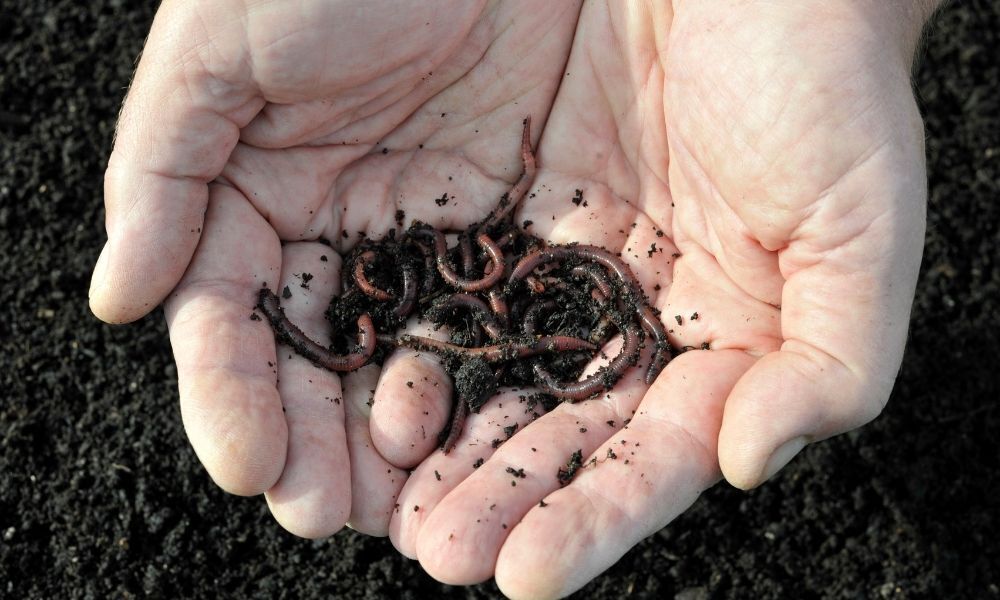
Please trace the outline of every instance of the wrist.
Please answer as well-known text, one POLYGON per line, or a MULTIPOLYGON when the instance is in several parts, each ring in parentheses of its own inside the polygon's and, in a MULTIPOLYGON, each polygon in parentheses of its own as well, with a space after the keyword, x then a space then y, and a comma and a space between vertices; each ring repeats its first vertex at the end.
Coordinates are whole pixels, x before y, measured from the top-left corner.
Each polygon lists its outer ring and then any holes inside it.
POLYGON ((803 17, 807 28, 816 27, 855 45, 856 49, 869 55, 895 59, 901 69, 909 72, 918 49, 924 28, 934 15, 949 0, 838 0, 822 4, 822 11, 796 2, 789 2, 782 5, 803 17))
POLYGON ((874 0, 846 0, 846 4, 853 5, 864 20, 868 20, 869 26, 878 28, 897 43, 905 67, 909 68, 913 61, 924 29, 934 15, 949 0, 896 0, 892 1, 874 0))

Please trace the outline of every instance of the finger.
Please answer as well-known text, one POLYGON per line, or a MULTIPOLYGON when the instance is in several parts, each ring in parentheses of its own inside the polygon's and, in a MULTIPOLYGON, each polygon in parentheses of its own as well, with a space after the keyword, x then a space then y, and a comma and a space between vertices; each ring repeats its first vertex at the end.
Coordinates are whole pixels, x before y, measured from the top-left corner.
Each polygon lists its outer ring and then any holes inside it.
MULTIPOLYGON (((500 548, 512 528, 530 508, 546 495, 559 487, 558 472, 577 450, 588 456, 632 415, 647 387, 643 382, 644 368, 631 368, 619 381, 613 390, 596 399, 573 404, 563 403, 507 442, 482 466, 460 484, 436 506, 419 531, 416 547, 421 566, 433 577, 448 584, 465 585, 483 581, 492 576, 500 548), (524 470, 524 477, 516 480, 516 486, 510 485, 514 477, 507 469, 524 470)), ((605 353, 613 357, 621 341, 617 340, 605 353)))
MULTIPOLYGON (((340 377, 318 367, 285 346, 277 348, 278 390, 283 406, 288 433, 287 455, 280 480, 264 495, 274 517, 286 530, 301 537, 314 538, 329 536, 344 527, 351 510, 351 481, 340 377)), ((331 297, 339 293, 340 257, 327 246, 319 243, 294 243, 283 246, 282 274, 275 290, 288 289, 281 302, 285 315, 310 338, 325 346, 330 344, 329 324, 324 317, 331 297)))
MULTIPOLYGON (((393 514, 389 532, 394 547, 407 557, 416 558, 418 534, 426 518, 447 494, 487 461, 501 445, 515 433, 525 427, 546 411, 535 390, 511 388, 502 391, 484 405, 479 412, 469 415, 454 448, 447 454, 440 451, 432 452, 415 470, 399 495, 397 509, 393 514)), ((515 487, 517 482, 515 477, 512 481, 515 487)))
POLYGON ((108 322, 129 322, 151 311, 180 280, 201 237, 208 193, 208 183, 218 175, 239 137, 239 131, 264 105, 250 85, 251 72, 245 57, 240 18, 234 18, 230 6, 166 1, 157 14, 118 123, 115 145, 105 178, 106 225, 109 238, 94 269, 89 300, 94 314, 108 322))
POLYGON ((496 580, 504 594, 512 598, 556 598, 571 594, 610 566, 639 541, 659 530, 692 504, 702 492, 720 479, 716 448, 724 401, 739 376, 752 364, 754 358, 737 350, 715 352, 689 351, 673 361, 650 388, 631 423, 594 451, 570 484, 536 500, 505 540, 496 563, 496 580))
POLYGON ((274 337, 266 321, 251 319, 258 290, 264 282, 277 283, 281 260, 280 243, 265 221, 237 191, 217 184, 211 190, 203 238, 183 279, 164 305, 177 369, 182 419, 193 448, 215 482, 229 493, 248 495, 260 494, 275 484, 285 463, 287 430, 276 385, 274 337))
POLYGON ((376 387, 380 372, 377 366, 369 365, 343 376, 344 398, 347 417, 347 435, 351 466, 351 483, 352 497, 351 514, 348 524, 354 530, 370 535, 382 537, 388 535, 390 519, 396 505, 396 500, 408 477, 406 470, 393 466, 377 452, 371 438, 369 421, 370 417, 372 392, 376 387))
MULTIPOLYGON (((446 427, 453 404, 453 385, 450 377, 435 354, 402 349, 396 351, 386 360, 374 395, 371 411, 371 436, 377 450, 384 458, 397 467, 408 468, 415 466, 439 446, 438 435, 446 427)), ((429 323, 412 320, 406 328, 406 333, 443 339, 447 337, 442 330, 435 331, 429 323)))
MULTIPOLYGON (((764 356, 737 384, 727 403, 720 438, 720 461, 725 478, 739 488, 750 488, 768 479, 809 443, 861 426, 879 414, 888 398, 901 362, 923 239, 923 211, 885 210, 874 203, 861 205, 848 220, 822 211, 797 228, 799 238, 781 253, 782 270, 788 274, 782 297, 781 327, 784 340, 780 350, 764 356)), ((877 155, 846 178, 833 194, 857 198, 873 196, 922 198, 921 187, 904 176, 899 184, 912 190, 892 189, 898 184, 866 172, 874 167, 881 175, 900 171, 879 164, 884 158, 877 155)))

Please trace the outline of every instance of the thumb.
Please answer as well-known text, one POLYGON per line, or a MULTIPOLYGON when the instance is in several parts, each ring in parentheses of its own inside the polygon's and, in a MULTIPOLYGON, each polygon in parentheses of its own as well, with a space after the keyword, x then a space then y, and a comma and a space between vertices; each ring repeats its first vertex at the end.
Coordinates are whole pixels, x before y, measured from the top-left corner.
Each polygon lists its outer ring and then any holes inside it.
POLYGON ((829 193, 834 210, 818 210, 798 228, 798 237, 780 252, 779 265, 786 278, 782 291, 781 324, 784 341, 779 351, 762 356, 739 380, 726 401, 719 441, 719 461, 727 481, 746 490, 770 478, 807 444, 847 431, 876 418, 888 398, 901 362, 923 243, 925 190, 920 154, 906 151, 902 160, 875 156, 844 179, 829 193))
POLYGON ((105 177, 106 229, 109 237, 95 268, 90 287, 90 306, 95 315, 110 323, 130 322, 144 315, 158 305, 182 277, 199 240, 208 196, 208 183, 220 173, 239 137, 240 130, 264 105, 254 89, 238 7, 223 3, 166 2, 158 11, 117 125, 116 140, 105 177))

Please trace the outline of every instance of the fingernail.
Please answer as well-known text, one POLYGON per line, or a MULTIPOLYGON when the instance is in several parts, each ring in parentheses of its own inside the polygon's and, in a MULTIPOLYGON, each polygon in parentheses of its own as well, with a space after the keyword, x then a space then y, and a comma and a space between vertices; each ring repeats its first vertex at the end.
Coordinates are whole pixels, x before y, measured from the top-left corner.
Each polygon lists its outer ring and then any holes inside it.
POLYGON ((761 483, 769 479, 795 457, 807 444, 807 440, 805 436, 801 436, 793 439, 780 446, 771 456, 764 467, 762 474, 761 483))
POLYGON ((88 298, 92 298, 96 290, 103 286, 106 275, 107 265, 109 258, 109 243, 106 243, 103 248, 95 265, 88 292, 88 298))

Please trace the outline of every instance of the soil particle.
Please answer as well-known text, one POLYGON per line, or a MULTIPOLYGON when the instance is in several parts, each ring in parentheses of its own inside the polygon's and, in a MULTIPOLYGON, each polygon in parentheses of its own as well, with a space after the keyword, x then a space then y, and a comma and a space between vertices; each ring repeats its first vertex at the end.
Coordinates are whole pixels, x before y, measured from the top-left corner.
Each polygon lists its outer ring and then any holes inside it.
POLYGON ((576 473, 582 466, 582 449, 577 449, 570 457, 566 464, 565 468, 561 467, 558 469, 557 476, 560 486, 564 486, 571 482, 576 473))
POLYGON ((464 399, 472 412, 478 412, 481 406, 497 392, 497 381, 493 371, 488 363, 480 358, 472 358, 462 362, 454 374, 455 387, 459 399, 464 399))

